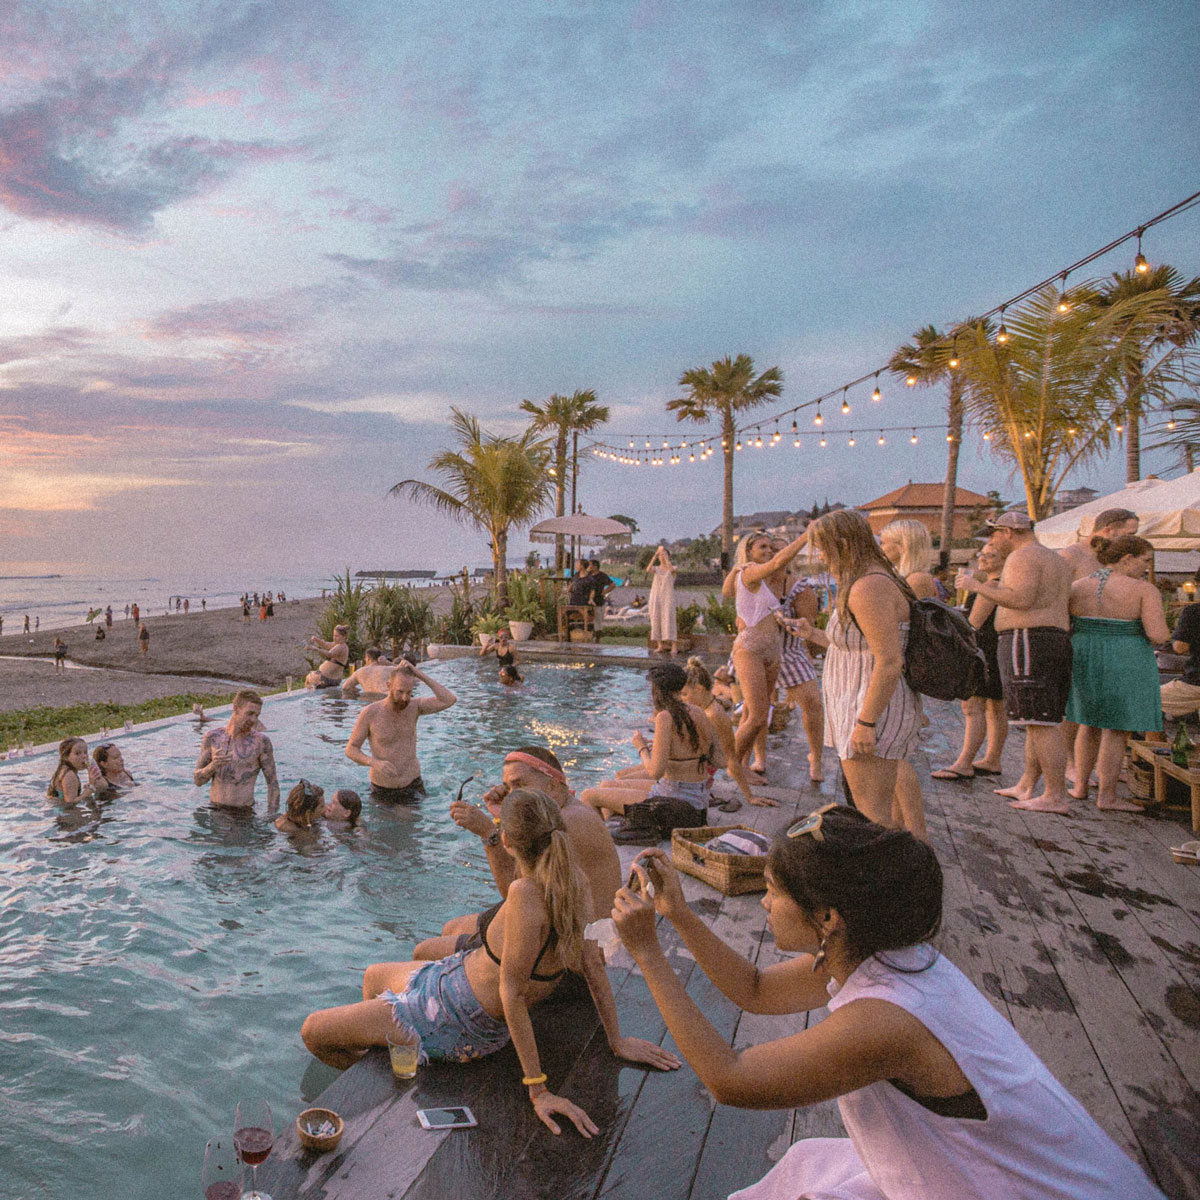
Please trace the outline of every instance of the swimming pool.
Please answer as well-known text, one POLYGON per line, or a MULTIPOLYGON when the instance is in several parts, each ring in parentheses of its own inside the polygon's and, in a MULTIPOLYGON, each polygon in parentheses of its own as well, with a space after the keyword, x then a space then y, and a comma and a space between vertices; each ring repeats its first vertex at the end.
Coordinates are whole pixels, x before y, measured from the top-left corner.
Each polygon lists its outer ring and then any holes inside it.
MULTIPOLYGON (((526 740, 547 743, 562 757, 573 785, 580 788, 633 761, 629 728, 649 711, 648 689, 635 671, 568 664, 522 665, 528 683, 518 690, 499 687, 492 665, 466 659, 427 665, 460 699, 456 707, 419 723, 419 754, 430 796, 416 812, 381 810, 365 800, 364 829, 354 834, 323 832, 302 846, 274 830, 261 799, 252 821, 213 812, 190 780, 201 733, 190 720, 116 738, 140 786, 93 814, 61 814, 43 795, 54 760, 45 755, 0 766, 0 1197, 160 1197, 197 1194, 204 1140, 230 1128, 241 1093, 265 1094, 276 1113, 277 1130, 335 1076, 308 1055, 299 1038, 300 1023, 311 1009, 357 1000, 362 968, 373 961, 407 958, 414 941, 438 931, 445 918, 490 903, 494 890, 478 840, 450 823, 446 809, 463 777, 482 770, 468 797, 499 777, 500 753, 526 740)), ((302 775, 326 787, 353 786, 366 797, 366 772, 342 757, 344 745, 362 702, 309 694, 267 703, 262 718, 273 740, 283 793, 302 775)))

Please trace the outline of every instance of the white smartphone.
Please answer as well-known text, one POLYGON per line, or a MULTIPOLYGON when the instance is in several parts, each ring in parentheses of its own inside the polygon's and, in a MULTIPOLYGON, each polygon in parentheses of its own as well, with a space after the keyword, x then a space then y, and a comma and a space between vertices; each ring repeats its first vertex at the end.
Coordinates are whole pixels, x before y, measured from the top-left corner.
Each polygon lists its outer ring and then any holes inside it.
POLYGON ((471 1110, 465 1106, 449 1107, 418 1110, 416 1114, 421 1127, 427 1130, 435 1130, 454 1129, 475 1127, 477 1122, 471 1110))

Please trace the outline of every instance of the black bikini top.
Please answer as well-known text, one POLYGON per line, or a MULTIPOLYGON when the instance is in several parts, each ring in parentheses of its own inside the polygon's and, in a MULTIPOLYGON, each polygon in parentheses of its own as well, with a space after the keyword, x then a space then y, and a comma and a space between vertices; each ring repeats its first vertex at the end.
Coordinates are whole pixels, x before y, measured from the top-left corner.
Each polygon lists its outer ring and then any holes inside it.
POLYGON ((507 651, 503 654, 497 653, 498 664, 502 667, 514 665, 515 661, 514 655, 511 651, 507 651))
MULTIPOLYGON (((544 956, 557 942, 556 932, 551 928, 536 958, 530 973, 530 980, 538 982, 556 982, 565 972, 565 967, 550 975, 538 975, 537 968, 544 956)), ((492 950, 487 939, 487 932, 495 916, 499 910, 495 909, 487 912, 481 916, 479 930, 483 949, 489 958, 497 965, 501 965, 501 960, 492 950)))

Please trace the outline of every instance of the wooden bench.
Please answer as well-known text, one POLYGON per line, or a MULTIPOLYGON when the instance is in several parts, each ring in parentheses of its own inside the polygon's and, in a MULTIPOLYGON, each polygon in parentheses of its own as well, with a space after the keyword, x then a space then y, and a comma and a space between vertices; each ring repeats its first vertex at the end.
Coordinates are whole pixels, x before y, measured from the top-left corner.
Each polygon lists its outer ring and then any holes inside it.
MULTIPOLYGON (((1179 766, 1171 760, 1169 748, 1160 743, 1132 741, 1129 744, 1131 757, 1150 763, 1154 770, 1154 794, 1156 803, 1167 805, 1167 777, 1173 778, 1188 785, 1190 793, 1190 806, 1193 832, 1200 832, 1200 768, 1179 766)), ((1176 804, 1168 807, 1182 807, 1176 804)))

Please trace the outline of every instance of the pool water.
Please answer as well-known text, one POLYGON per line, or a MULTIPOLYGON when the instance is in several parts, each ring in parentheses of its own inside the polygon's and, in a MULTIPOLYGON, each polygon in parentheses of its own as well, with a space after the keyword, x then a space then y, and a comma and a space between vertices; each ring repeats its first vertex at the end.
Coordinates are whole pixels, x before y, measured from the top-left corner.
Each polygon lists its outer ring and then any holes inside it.
POLYGON ((496 683, 495 667, 465 658, 429 667, 460 699, 455 708, 420 720, 418 750, 429 797, 417 811, 380 809, 367 799, 366 770, 344 759, 343 748, 362 702, 309 694, 268 702, 262 716, 274 744, 283 795, 301 775, 326 787, 352 786, 364 796, 364 828, 352 834, 325 829, 302 844, 278 832, 266 817, 261 777, 257 813, 251 820, 214 812, 190 781, 202 731, 190 720, 116 738, 139 785, 94 812, 63 813, 43 796, 55 759, 45 755, 0 765, 0 1197, 171 1197, 197 1194, 205 1139, 231 1130, 235 1104, 244 1095, 263 1095, 273 1104, 277 1131, 335 1077, 305 1051, 298 1030, 309 1010, 358 1000, 362 968, 374 961, 407 959, 415 941, 439 931, 446 918, 490 904, 495 891, 478 839, 452 825, 446 809, 463 777, 482 771, 466 792, 476 800, 499 775, 502 752, 530 740, 552 746, 578 789, 633 761, 629 730, 650 712, 647 685, 633 671, 562 664, 523 666, 527 684, 510 690, 496 683))

